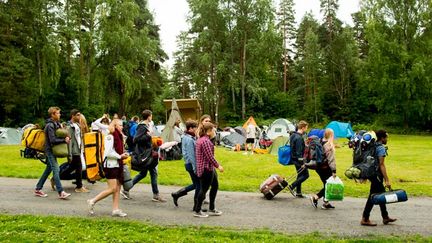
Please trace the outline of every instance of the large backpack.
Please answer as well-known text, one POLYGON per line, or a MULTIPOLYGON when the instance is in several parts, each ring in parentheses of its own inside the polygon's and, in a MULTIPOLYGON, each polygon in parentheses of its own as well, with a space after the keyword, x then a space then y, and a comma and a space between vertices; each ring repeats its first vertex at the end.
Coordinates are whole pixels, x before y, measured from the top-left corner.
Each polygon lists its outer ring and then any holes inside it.
POLYGON ((316 162, 317 165, 320 165, 324 160, 324 151, 322 142, 320 138, 316 136, 312 136, 307 138, 305 145, 304 156, 303 156, 305 164, 306 163, 316 162))
POLYGON ((23 134, 22 141, 22 145, 27 148, 35 150, 40 152, 44 152, 45 148, 45 134, 44 130, 34 127, 30 127, 26 129, 25 129, 23 134))
POLYGON ((360 140, 354 143, 353 152, 353 162, 352 167, 347 170, 345 174, 348 178, 361 179, 368 179, 377 176, 379 167, 379 160, 376 155, 377 147, 380 146, 376 143, 376 139, 372 133, 365 133, 360 140))
POLYGON ((87 176, 88 180, 93 181, 99 180, 105 177, 102 166, 104 158, 104 135, 100 132, 91 132, 89 133, 85 133, 83 141, 84 145, 84 150, 86 165, 87 176))

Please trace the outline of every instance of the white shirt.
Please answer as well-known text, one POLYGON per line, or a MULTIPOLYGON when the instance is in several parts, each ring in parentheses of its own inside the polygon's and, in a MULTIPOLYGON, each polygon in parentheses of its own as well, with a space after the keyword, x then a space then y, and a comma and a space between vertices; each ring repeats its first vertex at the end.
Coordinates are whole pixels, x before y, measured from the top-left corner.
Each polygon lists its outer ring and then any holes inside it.
POLYGON ((249 124, 247 127, 246 131, 247 135, 247 138, 255 138, 256 134, 256 128, 253 124, 249 124))

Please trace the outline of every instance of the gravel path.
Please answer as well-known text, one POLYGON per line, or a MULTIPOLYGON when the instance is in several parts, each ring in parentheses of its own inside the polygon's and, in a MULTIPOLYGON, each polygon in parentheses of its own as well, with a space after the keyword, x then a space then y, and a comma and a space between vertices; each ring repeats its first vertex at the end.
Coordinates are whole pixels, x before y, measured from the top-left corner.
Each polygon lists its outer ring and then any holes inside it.
MULTIPOLYGON (((160 186, 161 195, 169 201, 165 203, 151 202, 151 185, 139 184, 131 192, 132 200, 121 200, 121 208, 128 213, 128 219, 144 221, 162 225, 202 225, 228 227, 246 229, 261 229, 265 228, 284 233, 300 233, 321 232, 325 234, 333 234, 354 236, 372 234, 393 235, 416 234, 428 236, 432 235, 432 203, 431 198, 409 198, 408 202, 387 205, 390 216, 399 219, 392 225, 383 225, 380 218, 379 207, 374 207, 370 219, 378 223, 378 227, 365 227, 358 225, 366 199, 347 198, 342 202, 334 202, 336 209, 332 210, 313 209, 308 199, 295 199, 288 193, 279 194, 275 199, 270 201, 266 200, 258 193, 251 193, 219 191, 216 201, 216 207, 224 213, 221 217, 194 218, 191 212, 193 193, 179 199, 179 208, 174 207, 170 194, 180 187, 160 186)), ((32 192, 37 180, 33 179, 0 178, 0 190, 2 194, 0 201, 0 213, 7 214, 64 215, 88 217, 86 201, 107 187, 105 183, 98 183, 88 186, 90 193, 73 193, 73 186, 70 181, 62 181, 66 191, 72 192, 70 199, 66 201, 57 199, 57 193, 50 190, 49 181, 45 184, 44 191, 50 195, 46 198, 34 197, 32 192)), ((96 217, 110 216, 111 197, 102 201, 96 205, 96 217)))

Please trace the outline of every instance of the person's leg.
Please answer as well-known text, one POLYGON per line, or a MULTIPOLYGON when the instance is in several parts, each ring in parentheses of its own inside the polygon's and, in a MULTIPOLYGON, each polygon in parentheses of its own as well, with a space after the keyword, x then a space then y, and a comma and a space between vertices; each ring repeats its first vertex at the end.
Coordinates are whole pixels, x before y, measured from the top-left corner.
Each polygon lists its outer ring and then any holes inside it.
POLYGON ((82 188, 82 166, 81 159, 80 155, 76 155, 72 156, 72 163, 75 170, 76 188, 78 189, 82 188))
POLYGON ((379 181, 378 178, 371 178, 370 181, 371 182, 370 191, 365 207, 363 213, 363 219, 367 221, 369 220, 370 214, 371 211, 374 205, 372 202, 372 194, 377 193, 383 192, 383 188, 382 182, 379 181))
POLYGON ((55 156, 51 153, 47 153, 47 163, 48 161, 51 165, 51 167, 53 174, 53 178, 55 183, 56 189, 59 194, 63 191, 63 188, 60 180, 59 171, 59 167, 55 156))
POLYGON ((317 169, 316 171, 320 178, 323 184, 323 188, 317 193, 318 199, 323 197, 325 193, 325 188, 327 179, 332 176, 332 172, 330 168, 326 168, 324 169, 317 169))
POLYGON ((115 193, 117 185, 117 179, 107 179, 107 182, 108 188, 101 192, 92 199, 89 200, 94 204, 103 199, 114 193, 115 193))
POLYGON ((152 191, 154 195, 159 195, 158 184, 157 185, 158 175, 158 171, 157 166, 155 166, 151 168, 150 167, 149 171, 151 179, 151 183, 152 191))
POLYGON ((51 164, 49 161, 48 157, 47 160, 46 167, 45 169, 37 183, 35 189, 38 191, 42 189, 46 180, 51 172, 52 171, 51 164))
POLYGON ((116 180, 115 191, 114 189, 113 196, 113 201, 112 210, 114 211, 119 209, 119 205, 120 191, 121 184, 120 184, 119 180, 116 180))
POLYGON ((175 206, 179 206, 177 202, 180 197, 187 195, 188 192, 193 190, 197 187, 196 186, 193 180, 192 175, 194 174, 193 170, 192 165, 188 163, 189 164, 185 164, 185 168, 186 170, 189 174, 191 178, 193 184, 187 185, 189 186, 184 187, 177 191, 171 194, 171 195, 173 198, 173 202, 175 206))
POLYGON ((212 171, 211 174, 211 187, 209 195, 210 201, 209 206, 209 210, 211 211, 215 209, 215 200, 217 195, 218 189, 218 177, 216 171, 212 171))
POLYGON ((200 188, 198 196, 196 205, 195 212, 199 213, 201 210, 204 199, 206 194, 209 189, 211 181, 212 175, 210 172, 204 171, 202 176, 200 178, 200 188))
MULTIPOLYGON (((297 178, 290 186, 291 189, 296 189, 296 193, 299 195, 301 195, 302 194, 301 185, 309 176, 308 169, 306 168, 304 168, 301 172, 297 174, 297 178)), ((302 167, 298 162, 296 163, 294 163, 296 168, 297 173, 302 167)))
POLYGON ((139 181, 146 177, 148 169, 147 171, 147 169, 143 171, 141 171, 134 177, 132 181, 134 186, 136 184, 139 182, 139 181))

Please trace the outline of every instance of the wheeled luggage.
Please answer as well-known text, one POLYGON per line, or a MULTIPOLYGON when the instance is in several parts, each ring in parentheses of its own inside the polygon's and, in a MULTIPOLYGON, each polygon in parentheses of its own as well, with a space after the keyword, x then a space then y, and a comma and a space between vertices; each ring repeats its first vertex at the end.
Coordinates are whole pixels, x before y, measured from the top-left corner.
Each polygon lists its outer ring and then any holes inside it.
POLYGON ((302 172, 305 168, 301 168, 293 175, 286 179, 276 174, 272 175, 268 178, 260 185, 260 189, 261 193, 263 193, 265 198, 269 200, 270 200, 276 196, 277 194, 288 186, 288 181, 297 176, 297 174, 302 172))
POLYGON ((98 132, 90 132, 84 134, 84 150, 86 165, 87 176, 88 180, 93 181, 100 180, 103 176, 103 171, 102 166, 104 158, 103 159, 104 153, 104 138, 102 133, 98 132))
POLYGON ((260 185, 260 189, 261 193, 263 193, 265 198, 269 200, 270 200, 275 196, 287 186, 288 186, 288 182, 280 176, 275 174, 273 175, 272 175, 267 179, 260 185))
POLYGON ((40 152, 44 152, 45 148, 44 149, 45 143, 45 134, 44 130, 34 127, 30 127, 23 131, 24 132, 22 141, 22 145, 26 147, 27 148, 33 149, 40 152))
POLYGON ((407 201, 408 199, 406 192, 407 191, 400 189, 396 189, 398 190, 391 190, 386 192, 374 194, 372 196, 372 201, 374 205, 383 204, 394 203, 407 201))

